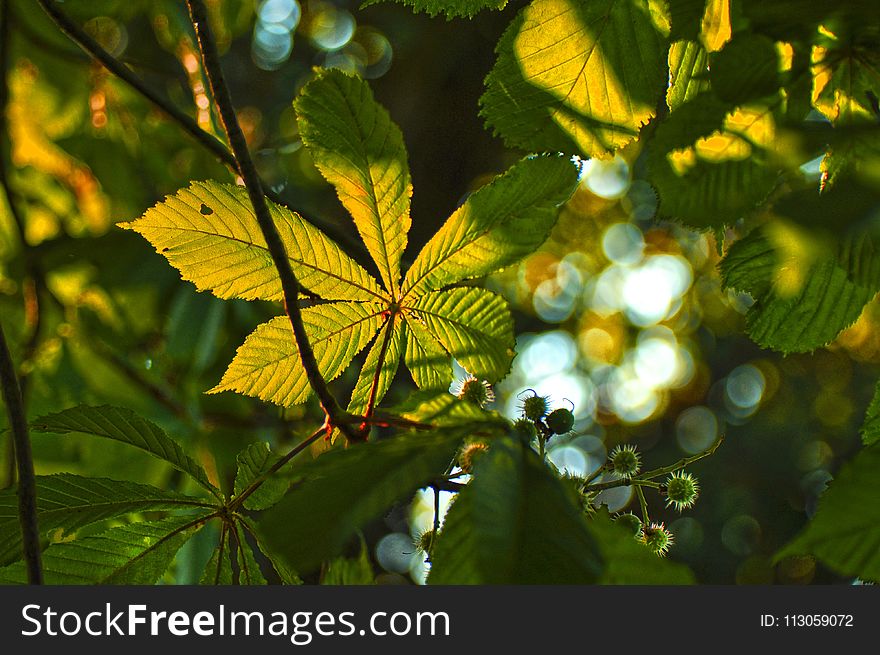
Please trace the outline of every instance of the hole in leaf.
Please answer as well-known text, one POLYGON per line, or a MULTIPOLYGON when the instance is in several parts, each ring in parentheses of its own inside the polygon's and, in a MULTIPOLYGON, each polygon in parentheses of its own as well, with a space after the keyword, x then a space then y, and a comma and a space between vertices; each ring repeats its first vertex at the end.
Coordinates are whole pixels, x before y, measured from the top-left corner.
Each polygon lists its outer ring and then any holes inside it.
POLYGON ((215 212, 210 207, 203 203, 202 203, 200 207, 200 213, 203 215, 211 215, 215 212))

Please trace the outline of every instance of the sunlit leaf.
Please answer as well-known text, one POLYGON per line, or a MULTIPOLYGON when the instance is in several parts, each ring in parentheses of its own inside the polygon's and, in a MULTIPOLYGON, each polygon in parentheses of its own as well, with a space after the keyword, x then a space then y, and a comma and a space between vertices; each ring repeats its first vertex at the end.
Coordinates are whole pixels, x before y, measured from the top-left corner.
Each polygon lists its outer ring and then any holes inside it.
POLYGON ((414 381, 419 388, 425 389, 438 388, 446 390, 452 381, 452 369, 450 356, 432 334, 419 321, 409 321, 407 325, 406 338, 406 347, 404 355, 406 365, 414 381))
POLYGON ((804 531, 799 535, 777 555, 777 559, 790 555, 803 554, 812 554, 833 570, 842 575, 855 576, 867 581, 880 582, 880 503, 876 502, 880 494, 880 477, 876 474, 880 467, 880 446, 876 444, 865 448, 851 461, 845 465, 820 498, 818 509, 804 531))
POLYGON ((694 41, 685 40, 672 43, 669 50, 670 84, 666 95, 668 108, 673 111, 686 102, 709 88, 708 75, 708 54, 700 43, 694 41))
POLYGON ((375 340, 367 356, 354 388, 348 407, 349 412, 355 414, 362 414, 366 409, 372 392, 374 407, 384 398, 397 371, 403 349, 403 342, 405 335, 405 327, 402 320, 397 320, 391 327, 391 334, 388 336, 388 323, 382 330, 375 340), (383 362, 379 368, 380 354, 383 362), (378 368, 378 377, 375 376, 378 368), (376 385, 373 391, 374 380, 376 385))
POLYGON ((459 288, 446 291, 430 292, 416 299, 413 305, 407 308, 408 322, 420 321, 443 347, 450 354, 472 375, 495 383, 508 373, 514 353, 514 340, 512 320, 505 301, 493 293, 481 288, 459 288))
MULTIPOLYGON (((43 552, 42 561, 45 584, 54 585, 103 584, 146 585, 155 583, 164 573, 183 544, 202 526, 203 520, 192 516, 179 516, 154 522, 143 522, 112 528, 98 535, 52 545, 43 552)), ((24 584, 26 580, 24 563, 18 562, 0 569, 0 583, 24 584)))
MULTIPOLYGON (((114 518, 121 517, 134 512, 178 510, 209 506, 204 500, 142 484, 101 478, 90 478, 68 473, 36 477, 38 523, 41 534, 48 535, 60 530, 66 536, 83 526, 114 518)), ((8 564, 21 557, 21 529, 19 518, 17 493, 15 489, 0 490, 0 565, 8 564)))
POLYGON ((641 127, 651 119, 667 84, 666 64, 668 23, 656 5, 651 12, 647 3, 634 0, 535 0, 520 12, 504 34, 497 47, 498 60, 486 81, 488 89, 481 100, 481 114, 508 145, 532 151, 557 151, 594 157, 605 156, 636 138, 641 127))
POLYGON ((876 52, 876 32, 868 31, 863 38, 859 35, 842 42, 830 35, 827 45, 815 45, 812 52, 813 90, 813 105, 835 125, 861 122, 876 121, 876 108, 880 67, 880 55, 876 52))
POLYGON ((589 584, 599 580, 603 569, 602 558, 582 516, 568 492, 531 450, 524 448, 514 440, 497 440, 477 463, 473 479, 458 496, 448 513, 434 549, 429 584, 589 584))
POLYGON ((386 287, 396 297, 400 278, 400 260, 407 243, 407 237, 411 221, 409 213, 412 190, 406 152, 400 129, 391 120, 386 110, 376 103, 367 82, 336 69, 320 71, 316 79, 305 86, 294 103, 298 116, 301 136, 320 171, 335 186, 340 199, 353 218, 360 235, 377 265, 386 287))
MULTIPOLYGON (((412 7, 414 11, 425 12, 432 16, 442 13, 446 15, 447 19, 458 17, 472 17, 484 9, 503 9, 509 0, 393 0, 397 2, 412 7)), ((390 0, 367 0, 360 5, 366 7, 390 0)))
POLYGON ((209 481, 205 470, 182 450, 179 444, 173 440, 159 427, 126 408, 114 407, 105 405, 95 407, 83 405, 47 415, 34 420, 31 424, 32 431, 57 434, 80 433, 113 440, 131 445, 167 462, 177 469, 190 476, 203 487, 213 493, 217 493, 216 489, 209 481))
MULTIPOLYGON (((142 218, 119 226, 139 232, 182 273, 183 278, 194 283, 199 290, 208 290, 221 298, 281 300, 283 295, 280 280, 259 227, 246 190, 242 187, 208 181, 196 182, 148 210, 142 218)), ((373 278, 330 239, 295 213, 267 201, 274 221, 284 244, 292 269, 303 287, 327 300, 377 301, 386 296, 373 278)))
POLYGON ((559 156, 544 156, 524 159, 497 178, 468 197, 465 203, 454 212, 423 249, 409 271, 403 284, 402 297, 440 288, 472 278, 484 276, 522 258, 536 249, 547 237, 556 220, 558 207, 570 197, 577 183, 577 168, 569 159, 559 156))
POLYGON ((281 556, 300 572, 309 573, 323 560, 331 559, 339 553, 354 533, 369 521, 379 517, 395 502, 403 500, 432 479, 443 474, 465 435, 460 432, 451 431, 400 436, 392 439, 356 445, 343 450, 330 451, 299 470, 302 481, 293 485, 289 493, 276 505, 262 514, 258 520, 259 533, 273 552, 281 556))
MULTIPOLYGON (((304 403, 311 391, 305 371, 302 366, 290 323, 285 315, 258 326, 240 347, 218 385, 207 393, 234 391, 266 400, 282 406, 304 403)), ((318 305, 302 310, 302 316, 318 365, 325 379, 332 380, 344 371, 356 354, 368 344, 383 323, 382 306, 369 303, 340 303, 318 305)))

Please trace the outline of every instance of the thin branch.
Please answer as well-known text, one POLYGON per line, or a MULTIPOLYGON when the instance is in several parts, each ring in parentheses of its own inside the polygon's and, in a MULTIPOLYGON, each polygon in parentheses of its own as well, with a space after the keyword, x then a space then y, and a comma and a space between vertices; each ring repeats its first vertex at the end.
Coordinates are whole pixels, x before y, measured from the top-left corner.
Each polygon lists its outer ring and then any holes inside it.
MULTIPOLYGON (((42 584, 41 556, 36 503, 36 486, 32 453, 25 414, 18 380, 2 327, 0 325, 0 384, 9 419, 14 446, 18 475, 19 520, 21 525, 24 559, 29 583, 35 585, 42 584)), ((3 3, 5 15, 7 2, 3 3)))
POLYGON ((284 245, 269 212, 261 182, 248 149, 247 143, 239 125, 230 93, 225 81, 216 44, 209 23, 205 6, 202 0, 187 0, 192 21, 197 34, 205 72, 210 84, 214 99, 241 175, 244 180, 255 215, 280 278, 283 292, 285 308, 291 324, 300 359, 310 384, 329 420, 328 428, 338 427, 349 440, 358 440, 358 432, 349 425, 341 422, 344 412, 330 391, 318 365, 306 331, 298 301, 300 286, 291 267, 284 245))
MULTIPOLYGON (((236 157, 228 147, 213 135, 202 129, 190 115, 178 108, 168 100, 153 90, 130 69, 107 51, 75 22, 60 10, 53 0, 37 0, 44 10, 62 31, 87 54, 152 103, 198 142, 233 170, 235 174, 240 174, 236 157)), ((309 217, 310 222, 317 224, 337 242, 343 242, 363 253, 368 253, 363 244, 341 230, 334 223, 309 217)), ((283 206, 289 206, 279 194, 264 185, 264 193, 274 202, 283 206)))
POLYGON ((238 170, 236 159, 223 143, 200 127, 194 119, 150 88, 126 66, 108 52, 81 27, 60 10, 53 0, 36 0, 57 26, 89 55, 98 61, 112 73, 146 98, 178 124, 195 139, 222 161, 234 169, 238 170))

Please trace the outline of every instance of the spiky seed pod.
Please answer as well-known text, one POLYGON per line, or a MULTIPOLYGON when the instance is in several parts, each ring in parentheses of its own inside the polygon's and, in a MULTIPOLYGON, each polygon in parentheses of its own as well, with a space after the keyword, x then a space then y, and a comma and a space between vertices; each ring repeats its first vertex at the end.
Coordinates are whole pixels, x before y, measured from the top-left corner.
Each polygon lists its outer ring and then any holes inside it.
POLYGON ((459 465, 463 472, 468 474, 472 473, 475 461, 490 449, 487 444, 480 442, 474 442, 464 446, 459 454, 458 459, 459 465))
POLYGON ((615 522, 630 531, 633 536, 637 538, 641 538, 643 525, 641 519, 632 513, 625 513, 615 517, 615 522))
POLYGON ((537 430, 533 422, 525 418, 520 418, 513 423, 511 430, 513 436, 517 437, 526 445, 530 445, 537 436, 537 430))
POLYGON ((643 528, 642 537, 642 541, 652 552, 661 557, 665 556, 674 541, 673 535, 665 526, 662 522, 660 523, 653 523, 643 528))
POLYGON ((469 376, 460 383, 458 391, 456 395, 460 399, 475 405, 481 408, 495 400, 495 395, 491 387, 488 382, 469 376))
POLYGON ((542 420, 547 414, 549 409, 548 398, 544 396, 540 396, 533 392, 533 395, 523 399, 521 407, 524 417, 533 422, 542 420))
POLYGON ((622 478, 627 479, 631 478, 639 472, 641 464, 640 457, 635 446, 628 445, 619 445, 614 448, 609 455, 608 466, 613 473, 622 478))
POLYGON ((431 551, 435 537, 435 532, 433 528, 430 528, 420 533, 414 540, 414 544, 417 550, 417 551, 427 553, 431 551))
POLYGON ((679 471, 674 473, 669 477, 664 486, 667 499, 667 506, 673 506, 679 511, 693 506, 699 494, 699 485, 697 479, 689 473, 683 471, 679 471))
POLYGON ((554 434, 559 435, 566 434, 571 431, 574 425, 574 415, 569 409, 559 408, 550 413, 545 420, 548 427, 554 434))

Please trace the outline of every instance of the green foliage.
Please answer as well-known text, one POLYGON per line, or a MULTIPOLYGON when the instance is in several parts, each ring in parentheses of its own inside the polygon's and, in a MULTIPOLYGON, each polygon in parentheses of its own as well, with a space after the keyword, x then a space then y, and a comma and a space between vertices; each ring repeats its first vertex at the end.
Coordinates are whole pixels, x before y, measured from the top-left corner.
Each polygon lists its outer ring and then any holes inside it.
MULTIPOLYGON (((113 528, 97 535, 51 545, 43 552, 43 567, 46 584, 153 584, 165 573, 178 550, 204 523, 204 517, 180 516, 153 522, 141 522, 113 528)), ((25 566, 19 562, 0 569, 0 582, 8 584, 22 584, 26 582, 25 566)))
MULTIPOLYGON (((99 478, 90 478, 67 473, 37 477, 37 494, 39 527, 43 535, 66 536, 73 533, 81 527, 134 513, 153 511, 166 511, 210 507, 204 500, 136 483, 99 478)), ((17 493, 12 489, 0 491, 0 565, 6 565, 21 557, 21 543, 17 493)))
POLYGON ((659 559, 635 539, 631 531, 612 520, 604 508, 589 520, 589 530, 595 541, 599 546, 601 555, 605 563, 603 573, 599 580, 599 584, 666 585, 694 584, 694 574, 686 567, 665 559, 659 559))
POLYGON ((821 251, 813 253, 789 232, 769 232, 756 230, 731 248, 721 265, 722 280, 726 286, 749 292, 756 301, 748 316, 748 331, 752 339, 760 345, 785 352, 808 352, 829 343, 845 328, 855 322, 865 305, 880 287, 872 243, 864 239, 854 243, 841 245, 837 256, 821 251))
POLYGON ((565 488, 549 471, 531 450, 511 438, 494 441, 488 452, 477 460, 473 480, 458 496, 447 516, 433 553, 430 580, 431 584, 586 584, 600 579, 603 563, 598 546, 590 534, 586 522, 565 488))
POLYGON ((79 433, 122 442, 144 451, 168 463, 178 470, 190 476, 205 489, 214 494, 218 493, 215 487, 209 481, 205 470, 189 456, 185 454, 179 444, 167 436, 163 430, 148 420, 125 408, 106 406, 79 406, 41 417, 31 423, 31 431, 59 434, 79 433))
MULTIPOLYGON (((508 0, 393 0, 399 3, 412 7, 414 11, 425 12, 432 16, 442 13, 449 19, 456 17, 472 17, 484 9, 503 9, 506 5, 508 0)), ((367 7, 381 2, 384 0, 367 0, 360 6, 367 7)))
POLYGON ((418 433, 330 452, 301 469, 288 495, 258 518, 259 533, 272 551, 278 553, 300 573, 309 573, 322 562, 339 554, 351 537, 369 521, 379 517, 394 503, 405 500, 418 489, 443 473, 467 432, 451 429, 427 435, 418 433))
MULTIPOLYGON (((449 385, 450 356, 476 376, 495 382, 508 372, 513 353, 512 321, 506 303, 492 292, 477 288, 448 288, 467 279, 481 277, 522 257, 543 242, 555 221, 557 207, 571 195, 578 171, 572 162, 560 156, 528 157, 469 197, 425 247, 401 281, 400 260, 407 243, 411 189, 406 153, 400 132, 363 81, 336 70, 326 70, 306 85, 295 102, 302 137, 320 171, 338 192, 379 271, 385 288, 380 288, 371 277, 315 228, 305 228, 301 218, 275 207, 274 218, 282 223, 286 246, 293 246, 292 267, 310 292, 330 302, 303 309, 303 320, 322 374, 327 381, 338 377, 384 326, 391 330, 390 347, 383 352, 383 336, 377 338, 357 383, 349 408, 362 411, 369 401, 374 373, 380 358, 382 367, 372 402, 380 402, 391 380, 401 353, 417 385, 428 388, 449 385)), ((144 217, 125 226, 142 233, 187 278, 223 297, 279 299, 280 283, 263 244, 254 214, 245 209, 244 191, 207 184, 193 186, 151 209, 144 217), (224 252, 223 260, 214 259, 214 253, 224 252)), ((231 390, 286 406, 303 403, 311 391, 288 320, 282 316, 258 327, 242 345, 214 392, 231 390)))
MULTIPOLYGON (((298 584, 321 567, 321 584, 372 584, 369 526, 427 485, 456 492, 450 511, 428 544, 431 584, 686 584, 695 581, 687 567, 656 557, 669 551, 674 532, 649 517, 646 486, 678 511, 713 493, 709 475, 702 490, 684 467, 718 447, 640 474, 641 454, 625 444, 586 479, 559 472, 545 457, 546 443, 580 428, 573 413, 532 392, 516 424, 486 409, 515 356, 514 320, 505 298, 481 285, 482 278, 516 264, 547 241, 562 207, 579 188, 579 158, 614 158, 657 193, 657 217, 716 234, 722 286, 751 296, 745 331, 756 345, 784 353, 810 353, 835 341, 880 291, 880 266, 874 244, 880 187, 880 61, 875 1, 794 0, 532 0, 519 8, 499 40, 480 102, 480 116, 506 146, 531 153, 467 195, 435 233, 419 224, 404 133, 421 140, 446 139, 407 115, 413 81, 384 109, 365 80, 335 68, 314 71, 290 105, 238 110, 268 194, 288 194, 327 231, 285 205, 266 201, 302 296, 300 311, 308 349, 293 338, 297 312, 267 320, 284 296, 278 271, 245 187, 216 181, 229 178, 207 152, 197 154, 131 90, 74 62, 73 49, 50 24, 15 8, 16 38, 11 41, 3 157, 8 198, 25 222, 0 201, 0 311, 29 389, 31 416, 70 406, 32 421, 33 432, 101 438, 49 440, 62 456, 46 468, 88 472, 108 440, 137 448, 176 470, 167 488, 68 472, 37 477, 37 508, 47 583, 153 584, 166 575, 181 547, 197 532, 217 543, 200 579, 202 584, 298 584), (345 419, 367 443, 315 445, 325 430, 331 442, 341 427, 326 402, 327 423, 283 456, 290 435, 312 432, 325 415, 308 399, 324 381, 351 392, 345 419), (348 254, 323 202, 321 176, 335 191, 365 252, 348 254), (599 492, 622 485, 632 489, 642 518, 612 521, 599 492), (169 268, 156 269, 133 231, 148 241, 193 286, 181 286, 169 268), (455 364, 464 369, 471 389, 457 398, 448 392, 455 364), (302 364, 313 354, 323 381, 302 364), (417 390, 402 394, 404 367, 417 390), (250 331, 223 373, 231 349, 250 331), (180 444, 196 444, 198 462, 180 444), (253 397, 286 408, 268 410, 253 397), (361 534, 359 556, 347 556, 361 534), (301 451, 313 459, 290 462, 301 451)), ((810 553, 838 575, 880 581, 877 487, 880 384, 862 427, 863 447, 833 481, 808 526, 778 557, 810 553)), ((157 79, 188 79, 201 127, 216 114, 186 45, 192 26, 155 4, 107 4, 108 20, 151 19, 165 58, 150 58, 157 79)), ((507 0, 396 0, 420 13, 475 20, 450 27, 442 49, 426 40, 425 53, 457 48, 450 35, 481 34, 507 0)), ((562 263, 561 240, 570 239, 583 260, 601 259, 593 227, 603 228, 617 210, 579 196, 546 254, 562 263)), ((15 489, 0 491, 0 582, 20 583, 26 580, 15 489)), ((224 48, 253 31, 251 3, 230 3, 212 16, 224 48)), ((320 54, 320 61, 344 61, 371 78, 379 67, 366 37, 373 29, 355 31, 351 48, 320 54)), ((509 152, 471 158, 481 144, 471 136, 456 148, 468 180, 510 164, 509 152)), ((537 256, 504 291, 516 295, 545 273, 537 256)), ((455 89, 429 88, 447 107, 459 108, 455 89)), ((768 376, 765 387, 783 398, 792 391, 768 376)), ((445 206, 426 182, 423 206, 445 206)), ((69 9, 85 23, 95 12, 82 3, 69 9)), ((425 67, 425 86, 446 74, 425 67)), ((256 188, 241 162, 229 167, 256 188)), ((178 104, 186 87, 165 89, 178 104)), ((796 429, 815 432, 812 415, 796 429)), ((309 22, 320 20, 320 9, 308 6, 309 22)))
POLYGON ((868 581, 880 582, 880 505, 876 502, 880 489, 880 479, 877 474, 880 464, 880 450, 876 443, 865 448, 842 469, 821 497, 818 510, 806 529, 777 555, 777 559, 790 555, 801 554, 811 554, 842 575, 855 576, 868 581))
POLYGON ((535 0, 520 12, 497 45, 498 60, 487 79, 487 90, 481 100, 482 115, 508 145, 531 151, 553 150, 590 157, 603 157, 635 140, 642 126, 654 116, 667 79, 665 45, 668 32, 668 20, 657 2, 651 5, 635 0, 603 0, 595 2, 581 2, 577 0, 535 0))

